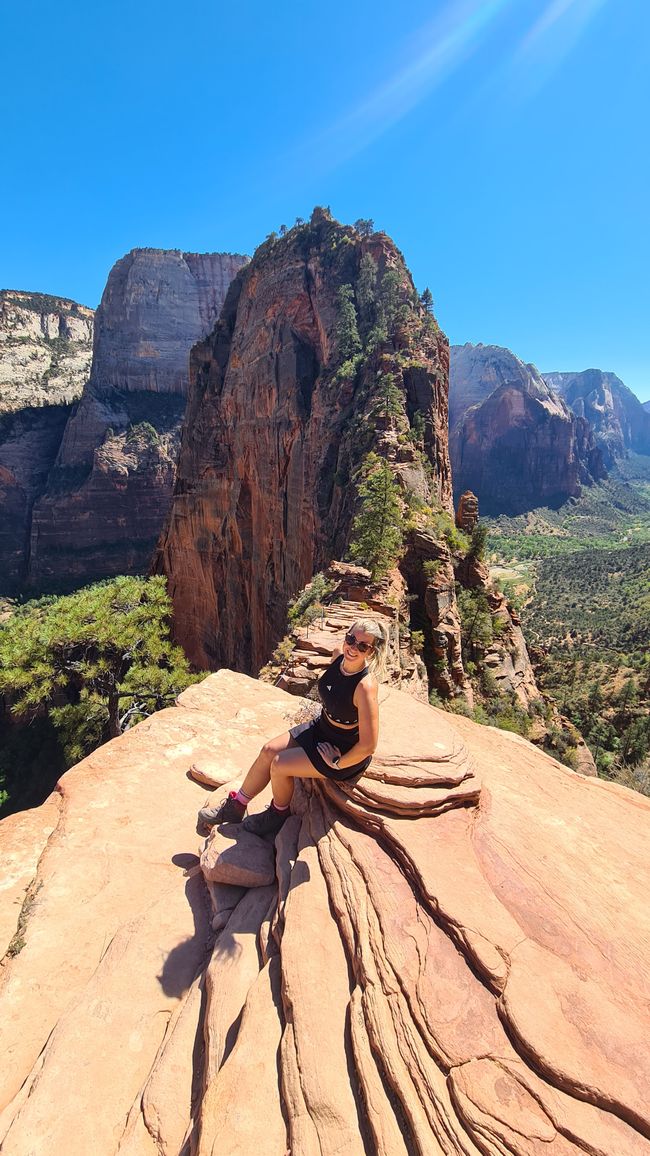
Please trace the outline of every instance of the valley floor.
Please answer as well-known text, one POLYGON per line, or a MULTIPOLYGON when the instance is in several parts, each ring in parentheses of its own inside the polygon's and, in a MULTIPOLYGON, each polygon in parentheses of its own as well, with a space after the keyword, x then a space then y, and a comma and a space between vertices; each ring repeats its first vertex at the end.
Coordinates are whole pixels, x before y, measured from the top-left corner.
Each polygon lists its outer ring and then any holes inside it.
POLYGON ((489 521, 491 572, 519 611, 541 688, 582 732, 594 756, 600 775, 650 793, 650 458, 633 455, 622 464, 617 476, 585 491, 558 510, 538 509, 516 518, 503 517, 489 521))

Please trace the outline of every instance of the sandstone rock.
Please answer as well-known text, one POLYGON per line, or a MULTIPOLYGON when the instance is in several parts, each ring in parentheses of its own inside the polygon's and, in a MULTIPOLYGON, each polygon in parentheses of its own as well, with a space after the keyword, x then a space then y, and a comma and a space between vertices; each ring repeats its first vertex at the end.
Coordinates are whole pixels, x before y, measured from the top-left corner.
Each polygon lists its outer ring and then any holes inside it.
POLYGON ((630 450, 642 454, 650 454, 650 418, 637 398, 615 374, 592 369, 577 373, 550 373, 542 375, 547 384, 563 398, 577 416, 587 420, 595 432, 596 441, 602 452, 605 465, 608 469, 630 450))
POLYGON ((91 376, 78 408, 68 422, 46 493, 37 502, 33 511, 28 582, 38 590, 55 589, 118 574, 146 572, 170 502, 187 393, 189 352, 192 345, 210 331, 220 312, 229 283, 246 258, 228 254, 186 254, 173 250, 135 249, 117 262, 111 271, 96 317, 91 376))
POLYGON ((38 884, 33 885, 37 864, 49 838, 55 830, 59 819, 60 797, 54 793, 41 807, 7 817, 2 822, 2 875, 0 879, 0 959, 12 944, 11 951, 18 953, 23 939, 23 927, 38 896, 38 884))
POLYGON ((479 516, 478 507, 478 500, 474 494, 470 491, 465 491, 460 497, 458 501, 456 513, 456 525, 467 534, 471 534, 478 521, 479 516))
POLYGON ((542 505, 554 507, 579 494, 582 486, 606 476, 601 454, 589 425, 583 417, 577 417, 560 397, 550 389, 534 366, 524 364, 508 350, 492 346, 466 345, 452 349, 450 384, 450 443, 455 489, 458 494, 468 489, 476 493, 484 515, 517 514, 542 505))
POLYGON ((287 602, 330 561, 346 551, 354 510, 354 489, 349 483, 361 456, 358 429, 365 428, 368 446, 384 450, 399 476, 398 433, 371 417, 370 409, 379 369, 396 380, 405 413, 423 415, 422 449, 430 468, 417 464, 418 483, 430 498, 451 511, 451 483, 447 443, 447 341, 432 323, 427 329, 414 304, 412 280, 395 245, 382 233, 366 238, 317 213, 310 224, 291 229, 286 237, 265 243, 234 281, 218 323, 209 339, 193 347, 186 430, 179 460, 179 473, 169 525, 162 537, 155 569, 168 575, 178 637, 190 659, 202 669, 224 665, 257 673, 284 633, 287 602), (338 291, 357 282, 361 260, 369 255, 375 260, 379 280, 389 271, 397 275, 397 292, 409 317, 409 332, 395 326, 384 346, 345 377, 346 355, 341 348, 338 291))
POLYGON ((235 824, 229 824, 213 829, 201 858, 201 868, 205 878, 214 882, 244 887, 265 887, 275 880, 275 864, 273 847, 268 841, 241 829, 235 824))
MULTIPOLYGON (((242 776, 250 755, 297 703, 271 686, 224 670, 184 693, 178 707, 155 716, 67 773, 60 783, 60 816, 37 862, 38 900, 27 914, 23 948, 0 968, 0 1019, 6 1106, 2 1119, 3 1152, 69 1154, 71 1135, 81 1150, 116 1153, 312 1153, 356 1152, 531 1156, 542 1151, 565 1156, 649 1156, 650 1000, 647 831, 649 800, 622 787, 574 774, 517 736, 453 718, 393 689, 381 704, 381 742, 369 773, 355 788, 307 781, 295 794, 295 812, 277 837, 274 883, 246 891, 211 944, 202 876, 183 878, 200 790, 186 776, 187 763, 211 746, 214 760, 239 730, 242 776)), ((27 841, 35 816, 30 812, 0 823, 0 851, 15 844, 20 820, 27 841)))
POLYGON ((55 461, 73 402, 79 398, 90 368, 93 327, 93 311, 71 301, 44 295, 0 290, 0 504, 2 511, 0 530, 0 593, 17 594, 25 580, 33 504, 45 489, 49 473, 55 461))

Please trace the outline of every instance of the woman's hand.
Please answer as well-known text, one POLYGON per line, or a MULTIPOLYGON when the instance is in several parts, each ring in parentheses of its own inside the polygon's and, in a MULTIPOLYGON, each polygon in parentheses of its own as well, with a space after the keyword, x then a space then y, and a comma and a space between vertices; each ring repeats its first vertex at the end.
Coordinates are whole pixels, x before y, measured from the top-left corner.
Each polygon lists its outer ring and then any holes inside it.
POLYGON ((326 742, 322 742, 317 745, 317 749, 325 763, 333 769, 337 769, 338 765, 338 760, 341 756, 341 751, 335 746, 326 742))

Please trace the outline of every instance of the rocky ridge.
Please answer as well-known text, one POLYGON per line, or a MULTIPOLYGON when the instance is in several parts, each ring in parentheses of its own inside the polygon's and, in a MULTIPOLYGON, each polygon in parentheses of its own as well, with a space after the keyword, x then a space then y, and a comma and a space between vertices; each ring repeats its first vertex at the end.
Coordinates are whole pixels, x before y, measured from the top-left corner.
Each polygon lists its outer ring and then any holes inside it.
POLYGON ((650 454, 650 418, 636 397, 615 374, 595 369, 589 369, 578 373, 555 372, 542 375, 547 384, 563 398, 577 416, 585 418, 592 427, 606 467, 610 468, 630 450, 645 455, 650 454))
POLYGON ((64 776, 47 805, 0 822, 5 895, 14 896, 15 932, 0 969, 0 1035, 3 1053, 1 1139, 6 1156, 69 1153, 72 1135, 78 1151, 154 1156, 345 1153, 454 1153, 470 1156, 529 1156, 543 1150, 569 1156, 642 1156, 650 1151, 647 1038, 650 1027, 646 832, 650 803, 629 790, 575 775, 518 738, 445 715, 396 690, 381 690, 381 742, 369 774, 352 790, 314 783, 296 794, 293 814, 273 845, 226 826, 198 847, 192 823, 203 792, 185 776, 192 758, 211 768, 218 795, 240 779, 264 738, 287 727, 297 704, 286 692, 223 670, 183 693, 178 703, 105 746, 64 776))
POLYGON ((117 262, 109 276, 96 317, 91 375, 75 414, 68 421, 47 489, 34 506, 31 531, 28 584, 39 591, 66 588, 121 573, 145 573, 169 506, 187 394, 190 347, 209 332, 218 317, 230 281, 247 259, 231 254, 186 254, 176 250, 136 249, 117 262))
POLYGON ((15 412, 24 408, 70 404, 79 399, 90 370, 93 334, 93 310, 70 300, 49 295, 12 290, 0 290, 0 413, 15 412))
POLYGON ((508 350, 493 346, 466 345, 451 350, 450 393, 450 446, 455 490, 459 496, 465 489, 477 493, 483 513, 489 515, 516 514, 544 505, 554 507, 579 494, 582 485, 589 484, 607 475, 590 423, 582 416, 576 416, 559 396, 551 390, 534 366, 524 364, 508 350))
POLYGON ((451 517, 451 479, 447 443, 447 340, 421 306, 401 254, 383 233, 365 237, 316 209, 310 222, 260 246, 250 264, 235 278, 214 333, 192 350, 190 395, 170 522, 160 542, 156 569, 168 577, 179 641, 194 664, 205 669, 222 665, 257 672, 284 633, 287 602, 324 566, 347 551, 355 505, 353 480, 364 455, 376 452, 399 480, 404 502, 431 503, 451 517))
POLYGON ((90 370, 94 315, 92 310, 69 300, 42 294, 3 290, 0 294, 0 498, 3 514, 0 530, 0 593, 13 594, 20 588, 25 578, 33 504, 45 488, 48 476, 56 458, 73 402, 80 397, 90 370))

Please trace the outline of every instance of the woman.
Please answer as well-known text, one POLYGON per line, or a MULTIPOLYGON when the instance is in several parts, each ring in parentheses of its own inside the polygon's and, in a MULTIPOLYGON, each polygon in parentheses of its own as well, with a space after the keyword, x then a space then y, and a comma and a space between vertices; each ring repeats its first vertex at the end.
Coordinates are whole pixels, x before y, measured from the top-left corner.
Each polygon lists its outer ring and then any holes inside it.
POLYGON ((380 624, 371 619, 358 619, 345 637, 342 650, 335 651, 335 657, 317 683, 323 709, 316 720, 299 725, 266 743, 247 774, 239 791, 231 793, 219 808, 203 808, 199 813, 198 832, 206 835, 212 826, 226 822, 243 822, 243 828, 258 835, 275 834, 289 816, 295 778, 329 779, 342 782, 355 782, 368 767, 378 739, 378 713, 376 673, 381 677, 386 667, 386 636, 380 624), (244 818, 248 804, 271 781, 274 800, 266 811, 244 818))

